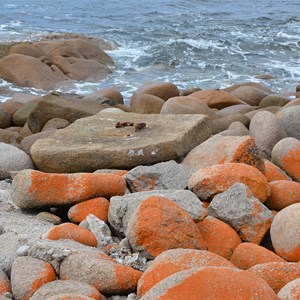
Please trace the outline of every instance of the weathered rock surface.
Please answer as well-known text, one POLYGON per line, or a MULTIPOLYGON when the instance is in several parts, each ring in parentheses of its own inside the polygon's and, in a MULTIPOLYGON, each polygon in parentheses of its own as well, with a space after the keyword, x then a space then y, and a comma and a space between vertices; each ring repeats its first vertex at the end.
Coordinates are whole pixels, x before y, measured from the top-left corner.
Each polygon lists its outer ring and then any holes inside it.
POLYGON ((276 165, 270 161, 264 158, 265 170, 264 174, 268 181, 269 182, 280 180, 291 180, 291 178, 281 169, 276 165))
POLYGON ((188 183, 187 183, 192 173, 188 168, 178 163, 173 160, 169 161, 163 162, 150 166, 138 166, 129 171, 124 177, 131 192, 138 192, 154 190, 185 189, 187 188, 188 183))
POLYGON ((300 277, 289 282, 281 288, 277 295, 280 300, 295 300, 300 299, 300 277))
POLYGON ((123 235, 126 231, 128 223, 132 215, 139 205, 146 199, 151 196, 160 196, 165 197, 175 202, 187 212, 193 220, 198 221, 202 220, 207 214, 207 211, 204 207, 202 203, 195 194, 187 190, 155 190, 157 191, 144 192, 140 192, 129 194, 122 196, 115 196, 110 199, 110 204, 108 216, 108 220, 110 224, 119 234, 123 235))
POLYGON ((236 230, 243 241, 259 244, 270 227, 272 222, 273 216, 269 209, 265 206, 257 199, 253 195, 248 187, 241 183, 237 183, 233 185, 226 191, 215 196, 208 207, 208 213, 213 216, 227 223, 236 230))
POLYGON ((181 158, 197 145, 207 139, 211 132, 211 119, 202 115, 163 115, 151 115, 127 113, 113 114, 115 113, 104 113, 98 115, 78 120, 66 128, 62 129, 45 139, 37 141, 31 148, 31 153, 33 161, 38 169, 47 172, 79 172, 86 171, 90 172, 103 168, 112 168, 127 169, 143 164, 151 164, 163 161, 181 158), (116 122, 121 122, 146 123, 146 127, 136 131, 131 126, 120 128, 116 128, 116 122))
POLYGON ((0 106, 0 128, 6 128, 10 126, 11 124, 11 114, 2 108, 0 106))
POLYGON ((255 87, 247 86, 241 86, 231 92, 231 94, 239 99, 252 106, 258 106, 261 100, 269 94, 265 91, 261 89, 255 87))
POLYGON ((297 139, 300 140, 300 117, 299 119, 300 111, 300 106, 294 106, 292 107, 284 108, 277 113, 276 115, 279 120, 285 129, 286 132, 288 137, 292 137, 297 139))
POLYGON ((134 101, 132 102, 131 103, 131 112, 139 113, 144 114, 159 114, 165 102, 164 100, 156 96, 148 94, 139 94, 134 97, 134 101))
POLYGON ((283 106, 291 102, 293 100, 290 98, 286 97, 282 95, 276 94, 269 94, 260 101, 259 106, 261 108, 272 106, 283 106))

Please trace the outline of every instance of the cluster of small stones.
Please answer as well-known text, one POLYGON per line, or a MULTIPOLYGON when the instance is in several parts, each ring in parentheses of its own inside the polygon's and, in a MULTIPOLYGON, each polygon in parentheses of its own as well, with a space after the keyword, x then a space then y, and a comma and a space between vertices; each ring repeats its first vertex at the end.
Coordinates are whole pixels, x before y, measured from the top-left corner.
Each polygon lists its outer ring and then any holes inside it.
POLYGON ((173 83, 157 82, 141 86, 132 96, 130 106, 124 106, 122 94, 112 86, 84 98, 74 95, 62 95, 55 93, 41 98, 20 94, 0 105, 0 299, 32 300, 95 299, 223 299, 299 299, 300 291, 300 175, 300 111, 299 86, 294 94, 275 94, 263 84, 251 83, 235 85, 223 90, 202 90, 198 88, 181 92, 173 83), (92 144, 76 124, 106 124, 110 128, 97 132, 90 126, 92 144), (147 143, 136 156, 129 153, 147 136, 147 143), (114 143, 111 152, 102 145, 113 135, 114 143), (98 161, 88 157, 94 152, 103 159, 98 161), (126 145, 129 156, 118 156, 126 145), (175 133, 180 131, 181 136, 165 130, 169 125, 175 133), (110 164, 104 159, 115 155, 110 164), (129 143, 123 141, 124 136, 132 138, 129 143), (74 130, 78 133, 69 143, 74 130), (71 157, 62 159, 65 152, 71 157))

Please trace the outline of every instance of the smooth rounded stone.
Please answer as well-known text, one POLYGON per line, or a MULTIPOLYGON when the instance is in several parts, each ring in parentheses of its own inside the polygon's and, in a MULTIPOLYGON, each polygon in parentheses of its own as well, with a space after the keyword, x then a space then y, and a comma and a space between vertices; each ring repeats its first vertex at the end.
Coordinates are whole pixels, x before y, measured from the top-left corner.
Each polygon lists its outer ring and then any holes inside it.
POLYGON ((159 114, 165 102, 164 100, 156 96, 148 94, 139 94, 134 97, 134 101, 131 102, 131 112, 145 114, 159 114))
POLYGON ((242 183, 248 186, 251 190, 254 196, 259 199, 263 203, 267 199, 269 192, 268 182, 263 174, 256 168, 243 163, 228 163, 224 164, 220 164, 207 167, 196 171, 189 180, 188 185, 189 189, 197 195, 200 200, 210 200, 216 195, 225 191, 235 183, 242 183))
POLYGON ((235 230, 230 226, 224 222, 218 219, 211 216, 207 216, 207 217, 198 223, 197 224, 204 239, 209 252, 215 253, 229 260, 236 247, 242 243, 241 239, 235 230))
POLYGON ((97 247, 98 242, 95 236, 95 235, 88 230, 72 223, 67 222, 59 225, 57 225, 48 230, 43 236, 44 239, 56 240, 63 239, 71 239, 83 244, 88 245, 86 246, 97 247))
POLYGON ((109 202, 106 198, 102 197, 97 197, 99 198, 95 198, 88 200, 82 202, 74 205, 68 210, 68 217, 70 221, 76 224, 78 224, 84 220, 89 214, 94 214, 96 217, 105 222, 107 222, 107 218, 109 206, 109 202))
POLYGON ((103 109, 103 106, 92 100, 77 100, 64 98, 58 95, 52 94, 40 98, 35 105, 28 118, 27 123, 30 130, 34 133, 39 133, 48 121, 54 118, 61 118, 66 120, 72 123, 78 119, 83 118, 94 115, 103 109))
POLYGON ((181 96, 173 97, 167 100, 163 105, 160 112, 162 114, 203 114, 208 116, 212 118, 212 119, 216 118, 214 112, 209 108, 207 104, 203 102, 196 97, 192 97, 191 95, 189 96, 181 96))
POLYGON ((37 169, 47 172, 92 172, 98 169, 106 168, 129 169, 139 165, 157 163, 163 161, 180 159, 185 155, 194 147, 208 138, 211 133, 211 121, 208 117, 201 115, 164 115, 143 114, 125 113, 119 114, 109 113, 105 113, 94 116, 80 119, 66 128, 58 131, 49 137, 38 141, 31 148, 31 155, 37 169), (132 126, 116 128, 118 122, 146 123, 145 128, 140 129, 136 129, 132 126))
MULTIPOLYGON (((46 299, 49 300, 93 300, 96 298, 93 298, 86 296, 78 294, 70 293, 63 293, 61 294, 52 296, 49 298, 46 299)), ((101 297, 101 300, 105 300, 106 299, 103 295, 103 297, 101 297)))
POLYGON ((112 169, 99 169, 92 173, 96 173, 100 174, 98 173, 102 174, 100 173, 108 174, 112 174, 122 176, 126 175, 128 172, 128 170, 112 169))
MULTIPOLYGON (((79 281, 73 280, 55 280, 55 281, 47 283, 40 287, 33 295, 29 300, 48 300, 53 297, 68 293, 85 296, 89 298, 97 300, 102 300, 101 295, 97 289, 91 285, 78 280, 79 281)), ((53 298, 56 300, 64 300, 59 298, 53 298)))
POLYGON ((234 251, 230 259, 231 262, 237 267, 245 270, 250 268, 255 265, 270 262, 285 262, 285 260, 280 257, 273 252, 269 250, 262 246, 253 243, 245 242, 237 246, 234 251))
POLYGON ((0 106, 0 128, 6 128, 10 126, 11 126, 11 118, 12 118, 11 114, 2 108, 0 106))
POLYGON ((258 106, 262 99, 266 97, 268 94, 267 92, 258 88, 249 86, 241 86, 231 92, 231 94, 239 99, 240 99, 246 103, 251 106, 258 106))
POLYGON ((137 95, 144 94, 149 94, 160 98, 164 100, 165 101, 172 97, 180 96, 179 95, 179 91, 176 85, 172 83, 162 82, 154 82, 152 83, 146 83, 141 85, 135 92, 132 96, 130 106, 134 106, 135 98, 137 95))
POLYGON ((28 245, 22 245, 19 249, 18 247, 17 254, 19 257, 22 256, 27 256, 28 254, 28 250, 29 252, 30 246, 28 245))
POLYGON ((300 277, 289 282, 281 288, 281 289, 277 294, 277 298, 278 296, 279 300, 296 300, 300 299, 300 277))
POLYGON ((275 293, 278 293, 281 288, 286 284, 291 281, 295 279, 300 278, 300 266, 298 263, 280 262, 268 262, 266 263, 258 264, 248 269, 249 272, 251 272, 260 277, 273 289, 275 293))
POLYGON ((201 88, 197 87, 191 87, 193 88, 188 88, 180 91, 180 96, 187 96, 195 92, 203 90, 201 88))
POLYGON ((192 174, 191 170, 185 166, 179 164, 173 160, 159 163, 151 166, 138 166, 129 171, 124 177, 126 181, 127 185, 131 192, 138 192, 154 190, 185 189, 187 188, 187 184, 188 180, 192 174))
POLYGON ((89 99, 97 101, 100 99, 103 100, 103 99, 107 100, 111 100, 115 102, 120 104, 124 104, 124 100, 122 95, 118 89, 112 86, 113 87, 108 87, 97 91, 91 94, 86 95, 83 99, 89 99))
POLYGON ((151 289, 140 299, 143 300, 152 300, 175 299, 180 295, 180 299, 199 299, 199 295, 201 295, 201 299, 232 299, 255 300, 277 299, 276 295, 266 282, 257 276, 247 271, 241 270, 235 268, 219 267, 214 267, 194 268, 176 273, 161 281, 151 289))
POLYGON ((256 82, 247 82, 245 83, 235 84, 224 89, 226 91, 230 93, 236 89, 240 87, 253 87, 264 91, 268 93, 268 94, 272 94, 273 93, 271 89, 264 85, 260 83, 256 82))
POLYGON ((276 143, 287 136, 286 130, 275 115, 269 112, 261 111, 256 114, 251 120, 249 128, 249 133, 253 138, 262 156, 267 159, 270 159, 272 150, 276 143))
MULTIPOLYGON (((4 272, 0 268, 0 295, 2 295, 6 293, 10 293, 11 291, 11 286, 9 278, 8 278, 4 272)), ((1 297, 0 299, 1 300, 1 297)))
POLYGON ((245 115, 241 114, 232 114, 218 119, 214 119, 213 121, 212 130, 212 134, 215 134, 228 129, 231 124, 235 122, 239 122, 243 124, 244 126, 248 127, 250 123, 250 119, 245 115))
POLYGON ((30 148, 31 150, 31 147, 37 140, 46 138, 56 132, 58 130, 48 130, 50 131, 45 131, 34 134, 31 134, 23 138, 20 144, 20 147, 26 154, 31 155, 30 148))
POLYGON ((10 178, 10 173, 8 172, 15 171, 19 171, 25 169, 34 169, 34 166, 30 157, 23 151, 14 146, 3 143, 0 142, 0 179, 10 178))
POLYGON ((19 134, 18 141, 19 144, 24 138, 29 136, 33 134, 30 130, 27 124, 27 122, 22 128, 19 134))
POLYGON ((60 265, 63 260, 70 255, 74 253, 79 253, 83 252, 93 254, 102 254, 103 252, 99 249, 91 247, 85 245, 70 239, 56 240, 41 239, 34 242, 32 242, 28 251, 28 256, 34 257, 50 263, 53 267, 58 276, 60 272, 60 265))
POLYGON ((206 89, 208 90, 202 90, 191 94, 190 96, 196 98, 205 103, 211 108, 222 109, 229 106, 241 104, 245 104, 246 103, 225 91, 221 90, 206 89))
POLYGON ((136 270, 130 267, 120 264, 116 261, 105 254, 99 255, 83 253, 80 253, 71 255, 63 261, 60 267, 60 279, 65 280, 79 280, 93 286, 103 294, 108 296, 111 295, 118 295, 128 294, 134 292, 136 289, 138 281, 142 275, 142 272, 136 270))
POLYGON ((300 203, 296 203, 288 206, 276 214, 272 223, 270 231, 271 238, 272 244, 274 248, 276 253, 287 261, 296 262, 300 261, 300 239, 299 235, 300 225, 300 203))
POLYGON ((250 189, 245 185, 241 183, 236 183, 229 188, 229 189, 222 193, 215 196, 208 207, 208 211, 209 215, 213 216, 233 227, 243 241, 259 244, 269 229, 271 225, 273 218, 272 212, 256 198, 252 194, 250 189))
POLYGON ((262 108, 272 106, 280 106, 282 107, 291 102, 292 100, 291 98, 278 94, 270 94, 268 95, 262 99, 263 100, 259 103, 259 107, 262 108))
POLYGON ((300 140, 300 117, 299 119, 300 113, 300 106, 294 106, 292 107, 284 108, 277 113, 276 116, 284 127, 288 137, 293 137, 299 140, 300 140))
POLYGON ((207 210, 200 201, 195 194, 187 190, 153 190, 155 191, 144 192, 140 192, 127 194, 123 196, 115 196, 110 199, 110 205, 108 215, 108 219, 110 226, 116 230, 119 234, 123 235, 126 231, 128 223, 132 215, 139 205, 146 199, 151 196, 161 196, 173 201, 176 203, 186 211, 192 219, 198 222, 204 218, 207 214, 207 210))
POLYGON ((11 274, 11 283, 12 293, 15 300, 32 299, 30 298, 39 287, 43 285, 56 279, 56 275, 52 266, 48 263, 38 259, 30 257, 19 257, 14 260, 12 265, 11 274))
POLYGON ((277 106, 271 106, 269 107, 261 108, 251 111, 247 113, 245 113, 245 117, 246 116, 251 120, 254 116, 257 113, 263 111, 267 111, 272 113, 275 114, 281 109, 282 109, 281 107, 277 106))
POLYGON ((232 131, 236 133, 236 135, 244 136, 245 135, 249 135, 249 131, 247 127, 243 124, 240 122, 234 122, 229 125, 228 130, 232 131))
POLYGON ((273 209, 277 211, 279 211, 288 206, 292 204, 299 203, 300 201, 300 182, 296 182, 288 180, 279 180, 277 181, 273 181, 269 183, 270 189, 270 194, 265 204, 269 209, 273 209))
POLYGON ((98 114, 113 113, 123 113, 125 112, 121 109, 114 107, 110 107, 112 108, 105 108, 98 113, 98 114))
POLYGON ((77 203, 96 197, 101 197, 109 198, 113 196, 117 196, 124 195, 126 188, 126 182, 121 176, 110 174, 96 174, 86 173, 64 174, 51 174, 30 170, 23 170, 18 173, 13 180, 11 190, 12 201, 20 208, 33 208, 52 207, 76 204, 77 203))
POLYGON ((36 217, 37 219, 47 221, 53 224, 54 225, 58 225, 62 223, 62 221, 60 217, 55 215, 56 214, 53 214, 49 212, 41 212, 36 215, 36 217))
POLYGON ((100 247, 105 246, 114 242, 112 238, 110 229, 108 225, 103 221, 99 219, 94 215, 90 214, 78 225, 85 228, 94 234, 96 238, 98 243, 97 247, 100 247))
POLYGON ((0 127, 0 143, 12 144, 16 144, 18 140, 19 136, 19 133, 6 129, 1 129, 0 127))
POLYGON ((283 106, 285 107, 282 108, 293 107, 291 106, 296 106, 300 105, 300 98, 295 98, 297 99, 292 99, 290 102, 283 106))
POLYGON ((258 79, 268 80, 272 79, 276 79, 276 77, 270 74, 261 74, 253 76, 258 79))
POLYGON ((275 145, 272 151, 272 162, 278 166, 296 181, 300 182, 300 167, 299 169, 300 161, 300 140, 290 137, 281 140, 275 145))
POLYGON ((213 136, 202 143, 190 151, 187 155, 182 162, 183 166, 192 170, 196 170, 214 165, 228 163, 242 163, 254 166, 258 169, 263 172, 264 170, 264 163, 260 155, 257 147, 252 137, 248 136, 213 136))
POLYGON ((47 121, 42 130, 42 132, 55 130, 60 129, 67 127, 70 123, 70 122, 64 119, 60 118, 54 118, 47 121))
POLYGON ((163 252, 154 259, 146 270, 143 274, 138 283, 137 294, 139 298, 143 296, 146 293, 154 286, 159 282, 172 275, 172 274, 193 268, 198 268, 211 266, 222 267, 234 268, 234 265, 227 260, 220 256, 205 250, 183 249, 172 249, 163 252))
POLYGON ((32 110, 34 109, 35 103, 29 103, 24 105, 15 112, 12 117, 13 124, 17 126, 24 126, 27 121, 28 118, 32 110))
POLYGON ((270 182, 280 180, 291 180, 291 178, 281 169, 276 165, 270 161, 265 159, 264 158, 265 170, 264 174, 269 183, 270 182))
POLYGON ((135 211, 131 217, 127 227, 126 236, 132 249, 141 253, 141 255, 147 258, 153 258, 157 256, 161 253, 167 250, 177 248, 184 248, 206 250, 207 248, 205 242, 201 233, 197 226, 185 210, 169 199, 159 196, 152 196, 142 202, 135 211))
POLYGON ((239 105, 235 105, 227 107, 226 107, 220 110, 216 113, 217 116, 221 118, 222 117, 228 116, 234 114, 243 114, 248 112, 254 110, 254 108, 247 104, 237 104, 239 105))

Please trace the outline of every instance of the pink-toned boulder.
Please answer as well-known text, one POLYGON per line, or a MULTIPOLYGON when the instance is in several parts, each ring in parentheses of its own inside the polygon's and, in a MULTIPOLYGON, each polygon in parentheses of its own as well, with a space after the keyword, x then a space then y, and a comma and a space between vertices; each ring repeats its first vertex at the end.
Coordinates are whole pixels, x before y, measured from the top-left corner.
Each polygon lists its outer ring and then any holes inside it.
POLYGON ((240 104, 244 104, 246 103, 227 92, 220 90, 214 90, 211 89, 207 90, 203 90, 195 92, 189 96, 194 97, 205 103, 211 108, 223 109, 223 108, 234 105, 240 104))
POLYGON ((272 92, 273 91, 266 86, 260 83, 256 82, 247 82, 245 83, 235 84, 224 89, 226 91, 230 93, 236 89, 240 87, 253 87, 264 91, 271 95, 272 92))
POLYGON ((279 180, 277 181, 273 181, 269 183, 270 189, 270 195, 265 203, 270 209, 273 209, 278 211, 292 204, 299 203, 300 201, 300 182, 296 182, 288 180, 279 180))
POLYGON ((173 250, 168 250, 162 253, 153 260, 140 279, 138 283, 138 287, 137 291, 138 297, 142 297, 146 293, 154 286, 159 282, 170 276, 175 273, 193 268, 196 268, 212 266, 234 268, 234 265, 227 260, 220 256, 204 250, 180 249, 171 249, 173 250))
POLYGON ((144 114, 159 114, 165 102, 164 100, 156 96, 148 94, 139 94, 134 97, 134 101, 131 102, 131 112, 139 113, 144 114))
POLYGON ((143 201, 134 212, 128 224, 127 229, 126 236, 132 249, 139 252, 146 257, 152 258, 169 249, 184 248, 206 250, 207 248, 202 235, 200 231, 187 212, 174 202, 166 198, 158 196, 152 196, 143 201))
POLYGON ((268 93, 258 88, 249 86, 241 86, 243 87, 238 87, 238 88, 231 92, 231 94, 239 99, 252 106, 258 106, 262 99, 268 95, 268 93))
POLYGON ((247 270, 262 278, 276 293, 286 284, 291 281, 295 279, 300 278, 300 264, 296 263, 280 262, 269 262, 267 263, 263 263, 254 266, 247 270))
POLYGON ((115 102, 116 103, 120 104, 124 104, 124 100, 122 95, 118 89, 116 87, 112 86, 110 87, 104 88, 95 92, 91 94, 86 95, 83 99, 89 99, 97 101, 100 100, 110 100, 115 102))
POLYGON ((258 149, 252 137, 248 136, 213 136, 196 147, 189 152, 181 164, 194 170, 200 169, 214 165, 228 163, 242 163, 254 166, 260 171, 264 172, 264 163, 262 159, 259 154, 258 149))
POLYGON ((244 242, 236 247, 231 257, 230 261, 237 267, 241 269, 248 269, 255 265, 270 262, 285 262, 285 260, 280 257, 273 252, 269 250, 262 246, 252 243, 244 242))
POLYGON ((264 158, 265 170, 264 174, 268 181, 269 182, 280 180, 291 180, 291 178, 281 169, 276 165, 270 161, 264 158))
POLYGON ((60 279, 67 280, 77 280, 92 285, 105 295, 124 295, 135 291, 139 280, 142 274, 143 273, 130 267, 120 264, 108 256, 101 254, 76 253, 69 256, 62 262, 60 269, 60 279))
POLYGON ((225 164, 220 164, 207 167, 194 172, 189 180, 188 185, 189 189, 195 193, 201 200, 210 200, 216 195, 225 191, 233 184, 238 182, 243 183, 250 188, 254 196, 262 202, 266 200, 269 193, 269 188, 268 183, 264 175, 256 168, 243 163, 227 163, 225 164))
POLYGON ((284 286, 281 289, 278 293, 277 295, 279 299, 280 300, 296 300, 300 299, 300 278, 296 279, 295 279, 289 282, 284 286))
POLYGON ((300 228, 300 203, 296 203, 288 206, 276 214, 272 223, 270 231, 271 238, 272 244, 277 254, 286 260, 292 262, 298 262, 300 259, 300 234, 299 236, 300 228))
POLYGON ((15 259, 12 265, 11 272, 11 282, 12 292, 15 300, 26 300, 31 299, 31 297, 39 288, 41 286, 56 279, 56 275, 54 270, 52 266, 47 262, 32 257, 26 256, 24 257, 19 257, 15 259))
POLYGON ((219 117, 225 117, 234 114, 243 114, 248 112, 254 110, 254 108, 247 104, 237 104, 239 105, 235 105, 227 107, 226 107, 218 111, 216 114, 219 117))

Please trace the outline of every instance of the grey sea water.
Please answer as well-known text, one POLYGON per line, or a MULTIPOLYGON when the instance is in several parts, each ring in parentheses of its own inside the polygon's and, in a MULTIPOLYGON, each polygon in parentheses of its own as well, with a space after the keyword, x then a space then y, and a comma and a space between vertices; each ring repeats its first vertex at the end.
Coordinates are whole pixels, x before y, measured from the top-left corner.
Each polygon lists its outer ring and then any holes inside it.
MULTIPOLYGON (((295 87, 300 81, 300 0, 254 0, 250 1, 240 0, 190 0, 163 0, 159 1, 141 0, 104 1, 100 0, 0 0, 0 41, 12 41, 33 40, 48 34, 72 32, 102 37, 114 45, 114 50, 108 52, 116 64, 113 74, 107 79, 98 83, 79 82, 70 92, 85 94, 90 93, 100 88, 113 84, 117 86, 127 98, 141 83, 156 80, 173 82, 181 88, 195 87, 208 88, 217 88, 244 81, 258 81, 270 86, 275 92, 286 91, 294 91, 295 87), (254 76, 263 74, 272 74, 276 79, 262 81, 254 76)), ((0 79, 0 85, 11 92, 22 91, 41 94, 42 91, 17 87, 0 79)), ((0 101, 8 97, 0 95, 0 101)))

